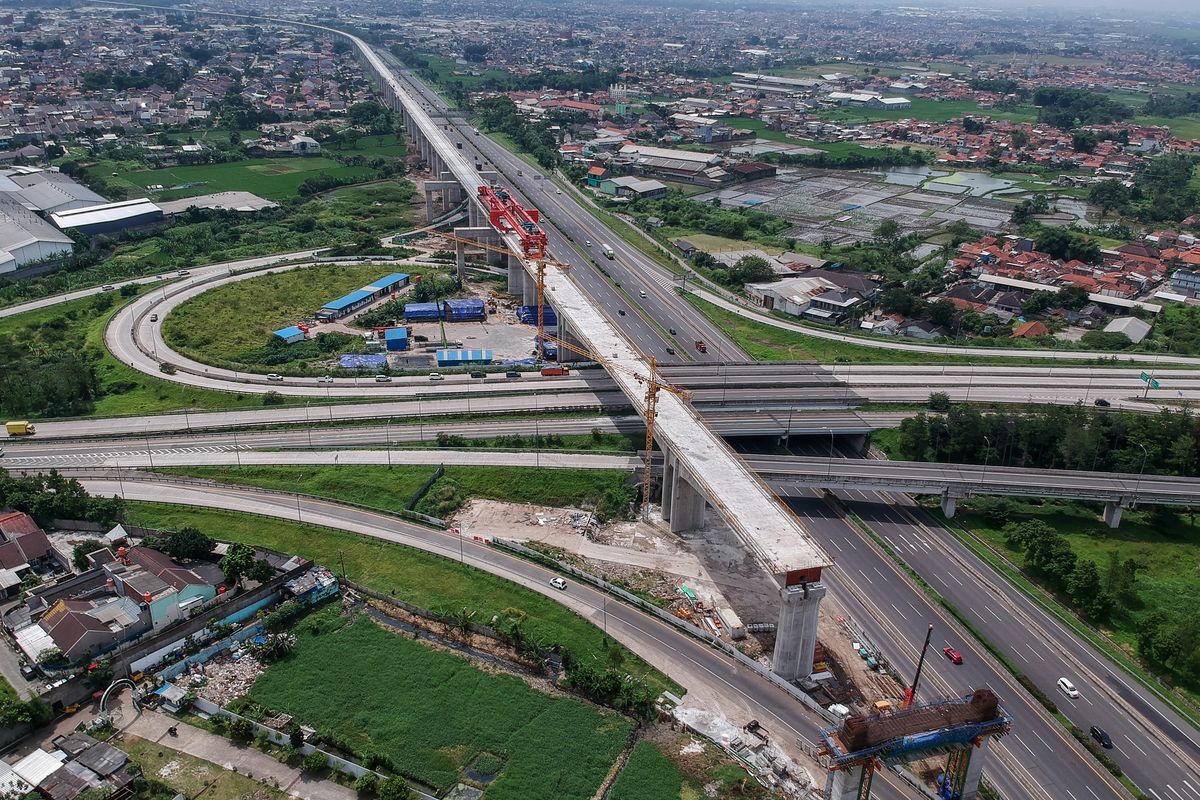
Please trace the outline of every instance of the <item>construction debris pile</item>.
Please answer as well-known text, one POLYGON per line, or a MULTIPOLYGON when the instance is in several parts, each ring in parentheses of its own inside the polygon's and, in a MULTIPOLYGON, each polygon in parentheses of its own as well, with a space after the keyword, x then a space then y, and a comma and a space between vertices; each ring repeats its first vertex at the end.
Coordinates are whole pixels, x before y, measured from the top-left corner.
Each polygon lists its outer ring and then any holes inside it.
POLYGON ((203 664, 193 664, 186 675, 180 677, 176 682, 198 696, 224 707, 227 703, 248 693, 252 685, 266 668, 244 648, 239 648, 227 657, 222 655, 203 664))

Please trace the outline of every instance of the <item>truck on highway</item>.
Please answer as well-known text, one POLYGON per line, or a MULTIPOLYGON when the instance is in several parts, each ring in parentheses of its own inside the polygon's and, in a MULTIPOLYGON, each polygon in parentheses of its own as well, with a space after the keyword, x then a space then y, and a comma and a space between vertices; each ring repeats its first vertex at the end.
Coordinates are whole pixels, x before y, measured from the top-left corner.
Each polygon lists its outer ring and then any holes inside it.
POLYGON ((554 367, 543 367, 540 371, 541 376, 563 376, 569 374, 569 369, 561 366, 556 366, 554 367))
POLYGON ((6 424, 6 431, 11 436, 33 435, 35 432, 35 426, 30 421, 8 421, 6 424))
POLYGON ((614 260, 615 256, 613 249, 607 244, 602 244, 602 247, 605 257, 610 260, 614 260))

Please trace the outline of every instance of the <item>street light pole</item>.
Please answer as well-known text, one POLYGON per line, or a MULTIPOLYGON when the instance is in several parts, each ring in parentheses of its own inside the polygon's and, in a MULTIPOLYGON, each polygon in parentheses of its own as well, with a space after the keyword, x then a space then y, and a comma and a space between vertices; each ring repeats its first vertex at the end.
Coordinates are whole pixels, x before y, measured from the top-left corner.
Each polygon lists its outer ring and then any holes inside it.
POLYGON ((1140 443, 1137 443, 1139 447, 1143 450, 1143 457, 1135 485, 1133 501, 1133 506, 1136 507, 1138 496, 1140 489, 1140 483, 1148 457, 1148 451, 1144 444, 1140 443))
POLYGON ((151 470, 154 470, 154 465, 150 440, 149 436, 146 436, 147 453, 151 470))
POLYGON ((992 442, 988 436, 984 435, 984 438, 987 443, 987 447, 985 449, 985 459, 981 476, 980 483, 981 487, 986 481, 986 473, 992 447, 992 442))
POLYGON ((390 415, 386 421, 386 434, 385 432, 386 441, 385 445, 387 453, 388 463, 388 470, 392 469, 391 445, 390 434, 390 415))

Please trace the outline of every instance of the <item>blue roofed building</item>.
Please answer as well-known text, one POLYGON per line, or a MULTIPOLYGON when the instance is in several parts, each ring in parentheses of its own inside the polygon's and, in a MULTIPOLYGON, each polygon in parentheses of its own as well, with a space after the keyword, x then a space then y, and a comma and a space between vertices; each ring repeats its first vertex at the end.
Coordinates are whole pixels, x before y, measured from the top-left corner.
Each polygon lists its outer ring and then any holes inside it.
POLYGON ((305 331, 297 326, 290 326, 273 331, 273 336, 283 340, 285 343, 290 344, 305 340, 305 331))
POLYGON ((393 273, 377 280, 366 286, 324 304, 315 315, 317 319, 326 321, 340 319, 393 292, 408 285, 411 276, 405 273, 393 273))
POLYGON ((408 330, 405 328, 389 328, 384 333, 384 339, 387 351, 402 351, 409 349, 409 343, 408 330))

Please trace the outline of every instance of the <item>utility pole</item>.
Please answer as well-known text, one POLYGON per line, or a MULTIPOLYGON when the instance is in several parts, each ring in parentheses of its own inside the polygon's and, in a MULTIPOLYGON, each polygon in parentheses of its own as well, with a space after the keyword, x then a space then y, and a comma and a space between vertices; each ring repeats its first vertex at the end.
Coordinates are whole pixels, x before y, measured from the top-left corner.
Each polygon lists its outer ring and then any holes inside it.
POLYGON ((915 701, 917 691, 933 629, 933 624, 929 624, 926 637, 922 648, 913 682, 911 686, 906 692, 902 708, 911 708, 915 701))

